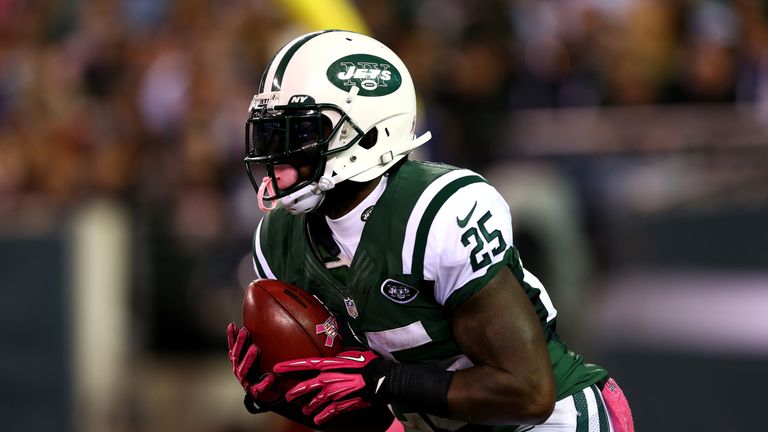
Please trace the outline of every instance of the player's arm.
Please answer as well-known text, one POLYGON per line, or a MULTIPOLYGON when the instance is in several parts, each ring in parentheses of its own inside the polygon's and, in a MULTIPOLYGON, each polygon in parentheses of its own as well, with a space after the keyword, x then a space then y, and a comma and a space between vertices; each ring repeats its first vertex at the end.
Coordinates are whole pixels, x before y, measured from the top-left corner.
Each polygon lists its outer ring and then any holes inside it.
POLYGON ((542 327, 528 298, 512 273, 505 265, 482 289, 456 308, 452 321, 454 335, 462 351, 476 365, 455 373, 448 392, 448 405, 451 417, 477 423, 500 424, 536 424, 545 421, 553 410, 555 399, 554 377, 542 327))
POLYGON ((554 380, 542 325, 526 293, 508 266, 508 260, 517 260, 513 247, 512 221, 509 206, 497 191, 486 182, 477 182, 460 188, 444 202, 432 221, 424 256, 424 277, 435 282, 435 299, 451 312, 451 323, 455 338, 463 354, 471 360, 474 366, 455 373, 448 391, 447 403, 450 417, 477 423, 502 424, 528 424, 544 422, 552 411, 554 402, 554 380))

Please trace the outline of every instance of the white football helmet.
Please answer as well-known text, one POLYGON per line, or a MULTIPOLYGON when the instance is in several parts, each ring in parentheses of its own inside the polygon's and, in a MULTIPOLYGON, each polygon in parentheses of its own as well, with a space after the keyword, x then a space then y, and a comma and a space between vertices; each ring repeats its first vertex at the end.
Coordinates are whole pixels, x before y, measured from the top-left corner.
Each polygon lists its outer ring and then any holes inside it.
POLYGON ((279 199, 291 213, 304 213, 316 209, 322 201, 324 193, 343 181, 367 182, 381 175, 410 152, 430 139, 430 132, 415 138, 416 100, 412 79, 405 65, 395 53, 383 44, 367 36, 347 31, 327 30, 306 34, 293 40, 279 50, 263 74, 258 93, 251 102, 246 127, 246 169, 252 183, 259 193, 259 201, 279 199), (274 169, 275 165, 290 165, 296 168, 311 167, 312 175, 300 177, 290 185, 280 185, 274 169), (250 164, 266 165, 267 174, 259 187, 250 164))

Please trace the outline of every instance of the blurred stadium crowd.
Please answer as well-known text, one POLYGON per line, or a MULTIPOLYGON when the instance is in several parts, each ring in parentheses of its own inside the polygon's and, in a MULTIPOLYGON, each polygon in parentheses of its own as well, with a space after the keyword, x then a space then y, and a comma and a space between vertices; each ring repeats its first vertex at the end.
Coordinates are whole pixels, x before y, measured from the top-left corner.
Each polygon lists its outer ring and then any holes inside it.
MULTIPOLYGON (((138 206, 158 206, 168 213, 179 236, 203 243, 229 230, 250 231, 257 216, 241 167, 244 113, 271 52, 301 30, 271 0, 169 0, 41 1, 1 0, 0 5, 0 216, 54 215, 93 195, 110 195, 138 206)), ((375 36, 394 47, 410 67, 425 110, 423 129, 431 129, 436 137, 429 149, 429 157, 482 170, 487 161, 488 146, 511 145, 499 134, 508 112, 517 108, 666 103, 755 101, 768 98, 768 38, 766 1, 754 0, 723 1, 713 0, 577 0, 567 1, 463 0, 395 1, 360 0, 356 2, 375 36)))
MULTIPOLYGON (((144 257, 144 279, 133 283, 168 289, 144 291, 159 308, 156 339, 194 347, 196 342, 162 337, 183 311, 172 309, 178 290, 207 291, 226 285, 231 293, 233 267, 250 248, 248 239, 260 215, 254 195, 242 169, 243 127, 247 108, 271 52, 304 30, 285 13, 277 0, 76 0, 42 1, 0 0, 0 220, 17 226, 55 223, 72 209, 94 197, 115 199, 130 210, 139 234, 138 255, 144 257)), ((483 171, 490 161, 493 147, 505 146, 513 156, 516 144, 503 135, 511 111, 528 108, 723 102, 768 102, 768 2, 757 0, 720 1, 716 0, 445 0, 405 1, 359 0, 355 2, 374 36, 396 49, 411 70, 423 107, 420 129, 431 130, 435 137, 422 156, 483 171)), ((207 303, 216 297, 184 295, 207 303)), ((210 311, 210 303, 197 305, 210 311)))

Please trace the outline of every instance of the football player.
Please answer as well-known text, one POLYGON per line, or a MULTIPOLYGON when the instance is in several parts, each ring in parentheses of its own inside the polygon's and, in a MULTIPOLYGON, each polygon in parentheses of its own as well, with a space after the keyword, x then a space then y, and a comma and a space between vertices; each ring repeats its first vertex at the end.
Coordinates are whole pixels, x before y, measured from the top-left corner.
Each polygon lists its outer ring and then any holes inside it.
POLYGON ((272 373, 253 380, 246 375, 258 358, 258 347, 233 322, 228 329, 230 361, 252 411, 272 410, 318 429, 342 413, 363 412, 356 430, 375 430, 374 422, 386 426, 391 411, 408 431, 633 431, 630 409, 620 389, 601 366, 588 363, 567 348, 556 332, 556 310, 542 282, 524 268, 514 244, 510 208, 497 191, 481 176, 467 169, 407 159, 410 152, 430 139, 430 134, 415 136, 416 100, 412 79, 400 58, 382 43, 361 34, 330 30, 301 35, 279 50, 267 68, 249 108, 246 126, 246 169, 261 208, 268 212, 256 229, 253 241, 253 259, 259 277, 283 280, 314 294, 347 325, 362 348, 332 358, 297 359, 277 364, 272 373), (282 396, 269 389, 277 374, 302 374, 306 379, 282 396), (255 166, 263 167, 267 175, 259 180, 255 166))

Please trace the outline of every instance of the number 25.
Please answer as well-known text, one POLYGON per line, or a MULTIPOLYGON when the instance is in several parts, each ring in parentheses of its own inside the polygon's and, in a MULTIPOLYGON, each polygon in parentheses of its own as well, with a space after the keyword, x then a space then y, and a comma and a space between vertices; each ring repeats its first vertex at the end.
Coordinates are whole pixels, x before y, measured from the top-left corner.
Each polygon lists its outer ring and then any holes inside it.
POLYGON ((498 243, 497 246, 491 250, 492 256, 497 256, 505 250, 507 245, 503 238, 501 233, 497 228, 489 233, 484 224, 493 216, 489 210, 478 221, 479 234, 475 227, 471 227, 463 233, 461 238, 463 246, 467 247, 471 243, 470 238, 474 238, 475 246, 471 252, 470 261, 473 271, 477 271, 487 266, 491 263, 491 257, 487 252, 482 253, 486 243, 490 243, 496 239, 498 243))

